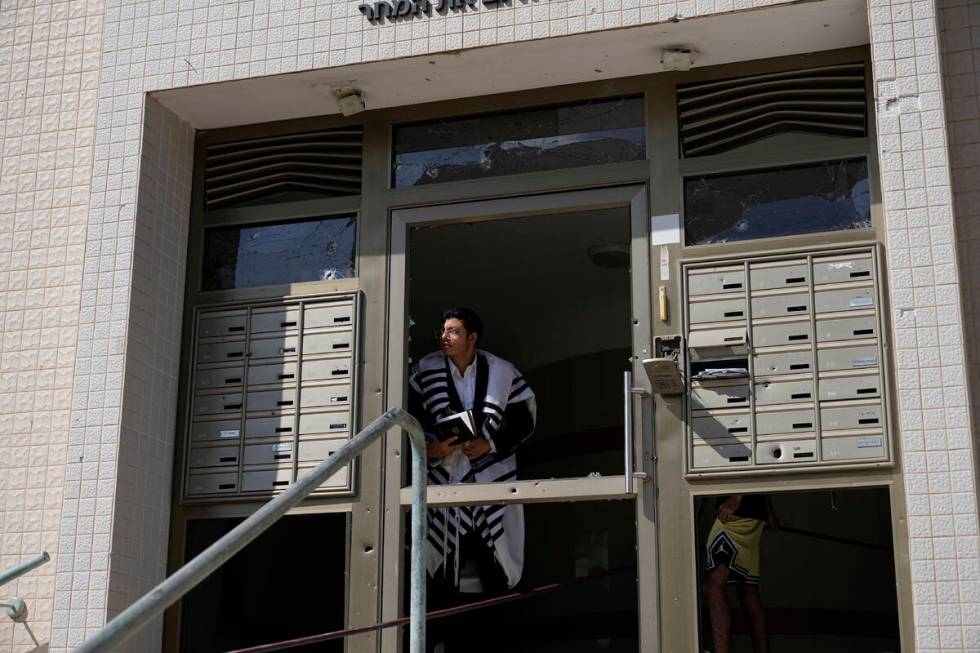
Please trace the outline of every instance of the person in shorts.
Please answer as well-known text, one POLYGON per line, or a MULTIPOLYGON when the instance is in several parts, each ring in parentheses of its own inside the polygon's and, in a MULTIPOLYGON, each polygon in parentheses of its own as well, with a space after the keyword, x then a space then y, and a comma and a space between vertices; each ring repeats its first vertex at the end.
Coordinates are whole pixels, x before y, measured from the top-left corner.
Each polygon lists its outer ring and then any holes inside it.
POLYGON ((740 602, 749 620, 754 653, 769 653, 764 607, 759 596, 760 561, 759 546, 763 530, 767 527, 775 528, 776 523, 769 496, 762 494, 752 495, 731 495, 718 498, 716 518, 707 538, 707 564, 702 588, 708 604, 713 644, 712 653, 729 653, 731 646, 732 613, 726 588, 727 584, 735 583, 740 602))

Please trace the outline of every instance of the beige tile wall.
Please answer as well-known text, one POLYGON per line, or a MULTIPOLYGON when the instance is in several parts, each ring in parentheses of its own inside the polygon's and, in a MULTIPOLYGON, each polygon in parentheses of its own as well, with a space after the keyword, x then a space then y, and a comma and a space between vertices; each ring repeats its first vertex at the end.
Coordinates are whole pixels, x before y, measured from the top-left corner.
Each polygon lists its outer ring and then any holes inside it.
MULTIPOLYGON (((0 301, 3 329, 0 353, 0 435, 12 454, 0 458, 2 564, 47 546, 57 560, 15 588, 33 602, 35 628, 44 639, 53 620, 52 651, 66 651, 163 573, 167 542, 172 428, 190 166, 190 130, 145 96, 151 90, 553 36, 777 4, 771 0, 645 0, 638 7, 615 0, 518 0, 504 10, 372 27, 351 2, 339 0, 210 3, 118 0, 56 2, 4 2, 0 7, 0 166, 0 301)), ((948 162, 935 4, 930 0, 871 0, 869 5, 892 290, 918 651, 980 651, 980 573, 976 496, 948 162)), ((28 651, 24 631, 0 620, 0 650, 28 651)), ((954 136, 971 126, 957 126, 961 103, 950 75, 948 109, 954 136)), ((158 631, 150 630, 124 650, 154 651, 158 631)), ((957 184, 970 175, 959 164, 967 145, 953 150, 957 184)), ((961 211, 961 234, 970 239, 969 212, 961 211)), ((944 0, 943 9, 961 15, 963 6, 944 0)))
POLYGON ((977 497, 974 471, 957 254, 955 241, 936 7, 932 0, 901 1, 871 0, 869 7, 883 194, 886 224, 902 449, 908 514, 916 651, 980 651, 980 554, 978 550, 977 497))
MULTIPOLYGON (((58 540, 76 350, 78 317, 93 160, 104 7, 103 1, 3 1, 0 5, 0 332, 0 568, 5 568, 47 549, 54 561, 0 590, 4 597, 16 594, 27 600, 31 614, 28 624, 42 643, 48 642, 57 565, 73 552, 72 543, 58 540)), ((25 628, 0 615, 0 651, 27 651, 35 648, 25 628)))
MULTIPOLYGON (((98 291, 83 294, 76 367, 74 420, 86 426, 70 431, 69 446, 79 457, 69 456, 66 467, 65 510, 60 536, 62 542, 74 542, 75 556, 59 567, 52 646, 54 651, 73 647, 161 580, 166 573, 174 436, 193 145, 193 130, 152 98, 146 97, 141 121, 144 142, 132 161, 118 168, 97 166, 93 182, 93 207, 128 190, 136 190, 132 205, 92 209, 84 277, 101 279, 98 291)), ((126 643, 129 651, 149 651, 160 645, 161 623, 157 622, 126 643)))
POLYGON ((940 4, 942 64, 949 136, 954 213, 955 217, 964 312, 964 324, 968 356, 973 414, 975 453, 978 449, 980 416, 980 259, 977 255, 980 250, 980 3, 963 0, 942 0, 940 4))

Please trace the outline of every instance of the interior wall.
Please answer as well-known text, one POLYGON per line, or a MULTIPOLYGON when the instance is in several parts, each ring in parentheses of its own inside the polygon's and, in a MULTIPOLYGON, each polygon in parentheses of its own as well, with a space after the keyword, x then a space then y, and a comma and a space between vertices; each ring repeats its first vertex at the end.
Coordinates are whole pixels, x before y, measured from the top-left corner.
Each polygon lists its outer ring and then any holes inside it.
POLYGON ((591 246, 629 242, 628 215, 623 208, 610 210, 420 228, 412 231, 410 243, 410 351, 414 360, 439 347, 434 335, 443 309, 455 306, 469 306, 481 316, 486 332, 479 347, 510 360, 524 372, 564 359, 571 352, 581 355, 605 350, 629 336, 628 325, 609 321, 604 315, 628 315, 629 308, 621 296, 606 293, 607 285, 617 279, 629 284, 628 269, 607 269, 596 266, 588 257, 591 246))

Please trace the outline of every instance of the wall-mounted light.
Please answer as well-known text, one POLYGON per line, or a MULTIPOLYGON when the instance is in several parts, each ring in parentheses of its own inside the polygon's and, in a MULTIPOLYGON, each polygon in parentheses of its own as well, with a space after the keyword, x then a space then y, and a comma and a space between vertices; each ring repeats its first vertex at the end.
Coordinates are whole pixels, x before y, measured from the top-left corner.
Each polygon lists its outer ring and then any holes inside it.
POLYGON ((339 87, 334 89, 340 111, 345 116, 352 116, 365 110, 365 105, 362 92, 358 89, 352 86, 339 87))
POLYGON ((687 47, 676 47, 674 48, 664 48, 661 52, 661 63, 666 70, 685 71, 692 69, 697 52, 691 48, 687 47))

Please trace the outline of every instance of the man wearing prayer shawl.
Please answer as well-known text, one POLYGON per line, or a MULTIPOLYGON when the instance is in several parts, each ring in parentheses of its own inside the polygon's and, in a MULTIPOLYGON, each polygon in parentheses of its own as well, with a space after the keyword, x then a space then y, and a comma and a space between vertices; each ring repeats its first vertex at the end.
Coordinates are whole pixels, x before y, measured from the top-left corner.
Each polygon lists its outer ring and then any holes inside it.
MULTIPOLYGON (((434 484, 506 482, 517 478, 516 449, 533 434, 536 416, 534 394, 523 377, 511 363, 476 347, 484 329, 480 318, 470 309, 454 308, 445 312, 437 335, 441 349, 422 358, 410 374, 410 412, 420 420, 428 433, 428 482, 434 484), (471 409, 477 437, 462 444, 453 437, 440 441, 432 429, 438 420, 471 409)), ((523 572, 524 536, 523 506, 517 504, 437 508, 429 509, 428 556, 430 607, 447 607, 502 593, 517 584, 523 572)), ((445 618, 447 628, 450 621, 461 624, 460 615, 445 618)), ((450 636, 445 643, 453 650, 450 636)))

